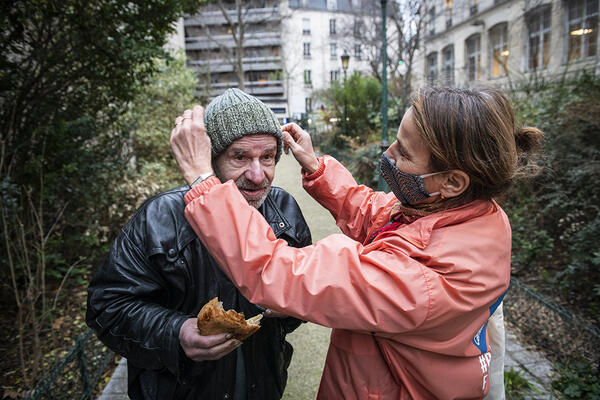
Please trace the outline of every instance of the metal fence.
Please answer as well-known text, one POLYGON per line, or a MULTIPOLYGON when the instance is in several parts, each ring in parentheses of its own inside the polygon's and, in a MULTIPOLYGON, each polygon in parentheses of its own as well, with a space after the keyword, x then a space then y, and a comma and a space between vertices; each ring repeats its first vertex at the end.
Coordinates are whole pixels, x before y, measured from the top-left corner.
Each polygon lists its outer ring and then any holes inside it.
POLYGON ((571 361, 582 358, 596 365, 600 362, 600 328, 578 317, 517 279, 512 276, 510 288, 504 300, 504 313, 507 322, 521 332, 522 339, 544 351, 550 360, 554 362, 562 362, 571 361))
POLYGON ((50 367, 47 374, 35 387, 29 394, 28 400, 55 399, 82 400, 90 398, 100 377, 114 357, 114 353, 103 345, 89 328, 76 338, 74 346, 64 358, 50 367))

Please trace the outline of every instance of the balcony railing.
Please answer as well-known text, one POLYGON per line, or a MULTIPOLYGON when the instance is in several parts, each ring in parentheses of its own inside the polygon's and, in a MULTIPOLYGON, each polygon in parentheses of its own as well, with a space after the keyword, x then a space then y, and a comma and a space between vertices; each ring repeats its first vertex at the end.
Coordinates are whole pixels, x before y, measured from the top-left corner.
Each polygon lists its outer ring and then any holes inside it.
MULTIPOLYGON (((186 38, 185 46, 186 50, 203 50, 216 49, 224 46, 230 48, 234 48, 236 45, 231 35, 217 35, 210 38, 204 36, 190 37, 186 38)), ((258 32, 247 35, 243 43, 245 47, 254 47, 277 46, 281 45, 281 38, 279 32, 258 32)))
MULTIPOLYGON (((190 16, 184 17, 184 26, 204 26, 221 25, 226 24, 226 20, 221 11, 206 11, 190 16)), ((252 8, 245 12, 244 10, 244 23, 274 22, 281 21, 281 16, 279 12, 279 8, 252 8)), ((231 20, 237 20, 237 10, 228 10, 227 13, 231 20)))

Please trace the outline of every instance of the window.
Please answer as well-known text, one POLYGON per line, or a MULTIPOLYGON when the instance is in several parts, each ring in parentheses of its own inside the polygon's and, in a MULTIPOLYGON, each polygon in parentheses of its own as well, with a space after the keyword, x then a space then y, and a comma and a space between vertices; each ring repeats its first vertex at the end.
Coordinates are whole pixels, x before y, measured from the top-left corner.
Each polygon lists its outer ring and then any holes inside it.
POLYGON ((304 81, 305 85, 312 85, 311 70, 304 70, 304 81))
POLYGON ((452 0, 444 0, 444 10, 446 26, 446 30, 452 26, 452 10, 453 12, 452 5, 452 0))
POLYGON ((550 30, 551 26, 550 11, 550 7, 545 7, 545 8, 537 10, 528 16, 528 70, 534 70, 547 67, 550 55, 550 30))
POLYGON ((442 54, 442 67, 444 84, 448 86, 454 86, 454 50, 452 44, 443 49, 442 54))
POLYGON ((361 35, 361 21, 357 19, 354 22, 353 31, 354 37, 360 37, 361 35))
POLYGON ((477 14, 478 10, 478 4, 477 0, 472 0, 470 8, 470 16, 477 14))
POLYGON ((303 18, 303 25, 302 34, 305 35, 310 35, 311 33, 310 23, 310 19, 308 18, 303 18))
POLYGON ((428 31, 429 35, 435 35, 435 31, 436 15, 435 7, 432 7, 429 11, 429 18, 428 31))
POLYGON ((306 98, 305 99, 305 112, 307 113, 312 112, 312 98, 308 97, 306 98))
POLYGON ((575 0, 567 2, 567 9, 568 61, 580 60, 590 57, 595 57, 597 50, 597 44, 598 32, 595 30, 598 26, 598 8, 599 4, 598 0, 575 0))
POLYGON ((480 37, 481 35, 477 34, 472 36, 466 40, 466 65, 467 77, 469 81, 474 81, 480 79, 481 67, 480 37))
POLYGON ((337 44, 335 43, 330 43, 330 53, 331 59, 335 59, 337 56, 337 44))
POLYGON ((339 80, 339 70, 331 70, 330 73, 330 81, 331 83, 335 82, 339 80))
POLYGON ((337 0, 327 0, 327 9, 330 10, 337 10, 337 0))
POLYGON ((335 35, 336 33, 336 20, 334 19, 330 19, 329 22, 329 27, 330 35, 335 35))
POLYGON ((432 84, 436 82, 438 77, 437 53, 438 52, 432 52, 434 53, 430 53, 427 57, 427 80, 429 84, 432 84))
POLYGON ((354 49, 354 54, 355 58, 360 59, 362 58, 362 46, 359 44, 355 44, 354 49))
POLYGON ((507 76, 507 64, 509 53, 507 39, 507 23, 501 23, 490 29, 489 35, 490 41, 490 56, 491 76, 496 77, 507 76))
POLYGON ((308 41, 307 43, 303 43, 303 52, 304 58, 310 58, 311 54, 310 49, 310 44, 308 41))

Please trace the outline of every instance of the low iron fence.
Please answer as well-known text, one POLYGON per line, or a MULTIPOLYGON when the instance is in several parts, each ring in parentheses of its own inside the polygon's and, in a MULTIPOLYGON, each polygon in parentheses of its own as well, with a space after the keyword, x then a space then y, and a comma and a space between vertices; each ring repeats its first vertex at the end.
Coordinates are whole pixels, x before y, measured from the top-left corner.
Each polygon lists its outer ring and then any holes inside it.
POLYGON ((596 326, 570 312, 563 307, 539 293, 516 278, 512 277, 510 287, 504 301, 504 312, 506 321, 520 331, 522 338, 544 351, 548 358, 554 362, 565 362, 583 358, 597 366, 600 361, 600 329, 596 326))
POLYGON ((77 337, 73 348, 60 360, 50 367, 46 376, 38 382, 28 395, 27 400, 56 399, 66 399, 70 400, 77 399, 84 400, 90 398, 99 379, 111 361, 115 354, 100 342, 92 330, 88 329, 77 337))

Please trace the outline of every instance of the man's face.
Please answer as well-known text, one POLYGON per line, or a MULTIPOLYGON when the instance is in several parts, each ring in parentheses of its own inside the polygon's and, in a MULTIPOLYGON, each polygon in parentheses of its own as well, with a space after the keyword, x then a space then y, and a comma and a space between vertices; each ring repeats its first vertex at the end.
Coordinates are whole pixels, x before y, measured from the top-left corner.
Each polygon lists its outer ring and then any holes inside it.
POLYGON ((268 134, 255 134, 245 136, 235 141, 222 153, 213 160, 213 168, 216 176, 223 182, 233 180, 244 197, 250 205, 256 208, 260 207, 270 191, 271 184, 274 178, 275 168, 275 159, 277 152, 277 142, 275 136, 268 134))

